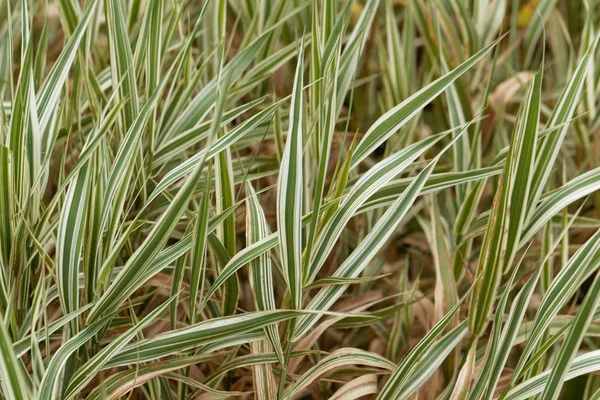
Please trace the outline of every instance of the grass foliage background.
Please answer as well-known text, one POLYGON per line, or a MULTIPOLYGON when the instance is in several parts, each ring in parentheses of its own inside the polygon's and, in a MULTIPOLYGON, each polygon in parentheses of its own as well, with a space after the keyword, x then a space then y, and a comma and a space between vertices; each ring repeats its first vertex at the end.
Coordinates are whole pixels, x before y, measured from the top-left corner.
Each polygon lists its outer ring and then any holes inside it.
POLYGON ((600 218, 599 9, 597 0, 125 0, 0 0, 0 399, 361 399, 600 399, 600 218))

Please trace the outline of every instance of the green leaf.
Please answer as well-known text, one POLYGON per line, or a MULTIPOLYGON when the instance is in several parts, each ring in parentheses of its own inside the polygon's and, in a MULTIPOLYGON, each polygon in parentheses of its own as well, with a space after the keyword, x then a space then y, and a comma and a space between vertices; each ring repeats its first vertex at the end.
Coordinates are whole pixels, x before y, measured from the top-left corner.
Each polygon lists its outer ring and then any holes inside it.
POLYGON ((302 45, 295 73, 290 116, 290 126, 281 164, 278 182, 277 201, 277 216, 279 243, 286 283, 290 293, 291 307, 295 309, 302 308, 302 294, 303 276, 301 256, 302 252, 302 226, 301 222, 303 207, 303 164, 302 159, 303 137, 303 85, 304 55, 302 45))
POLYGON ((426 86, 388 111, 382 116, 371 126, 358 145, 352 157, 352 168, 354 168, 384 142, 402 127, 414 116, 446 89, 451 84, 484 57, 499 41, 495 41, 474 55, 466 61, 447 74, 426 86))
POLYGON ((153 338, 135 342, 128 346, 108 363, 106 367, 113 367, 154 360, 158 358, 196 348, 205 345, 234 338, 242 334, 263 329, 268 326, 297 316, 299 312, 284 310, 273 310, 275 311, 251 312, 233 316, 216 318, 193 325, 189 327, 171 331, 157 336, 153 338))
POLYGON ((31 383, 28 378, 22 364, 15 354, 11 340, 10 334, 7 329, 4 316, 0 313, 0 385, 3 395, 10 399, 21 400, 33 399, 31 388, 31 383))

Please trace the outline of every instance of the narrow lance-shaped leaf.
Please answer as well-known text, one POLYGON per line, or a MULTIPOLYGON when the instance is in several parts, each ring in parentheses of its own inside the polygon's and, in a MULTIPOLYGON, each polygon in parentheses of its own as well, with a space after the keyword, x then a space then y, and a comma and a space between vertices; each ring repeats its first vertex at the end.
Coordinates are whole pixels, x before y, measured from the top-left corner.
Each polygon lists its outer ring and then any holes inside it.
POLYGON ((378 392, 377 378, 377 374, 365 374, 353 379, 349 382, 345 384, 332 395, 329 399, 332 400, 355 400, 378 392))
MULTIPOLYGON (((144 274, 137 276, 131 284, 136 287, 143 285, 148 279, 167 267, 178 259, 191 249, 193 240, 193 235, 189 233, 176 243, 162 250, 154 260, 149 264, 147 269, 144 274)), ((226 216, 235 211, 239 203, 222 213, 213 217, 209 221, 207 230, 209 239, 214 236, 213 232, 226 216)), ((210 297, 210 295, 205 296, 199 309, 202 309, 210 297)), ((191 214, 188 210, 186 214, 191 214)), ((228 257, 226 253, 224 257, 228 257)))
POLYGON ((574 203, 574 202, 591 194, 600 189, 600 168, 595 168, 578 176, 565 184, 561 187, 549 193, 545 196, 531 215, 529 222, 524 228, 521 237, 521 247, 527 242, 549 221, 563 209, 574 203))
POLYGON ((357 147, 353 155, 352 162, 352 168, 354 168, 363 160, 367 157, 380 145, 409 121, 415 115, 440 94, 453 82, 484 57, 499 41, 495 41, 471 57, 452 71, 431 83, 388 111, 375 122, 369 129, 357 147))
POLYGON ((290 125, 286 144, 281 164, 278 182, 277 201, 277 218, 280 248, 284 273, 290 295, 292 308, 299 309, 302 305, 302 291, 303 277, 301 256, 302 252, 302 214, 303 188, 302 173, 303 165, 302 160, 303 138, 303 69, 304 46, 302 44, 298 59, 294 80, 290 117, 290 125))
MULTIPOLYGON (((318 168, 312 195, 313 196, 311 209, 312 215, 306 242, 306 249, 303 255, 304 269, 307 270, 311 257, 312 250, 317 232, 317 228, 321 215, 321 208, 325 186, 328 167, 332 144, 335 132, 336 116, 336 102, 337 80, 335 76, 339 70, 339 51, 341 44, 341 34, 336 43, 336 52, 331 68, 327 70, 334 76, 331 80, 331 87, 321 87, 318 112, 318 135, 314 135, 320 142, 318 145, 318 168)), ((349 7, 350 1, 345 10, 349 7)))
POLYGON ((110 229, 109 240, 111 243, 117 228, 117 220, 121 213, 127 194, 127 189, 129 181, 133 173, 135 159, 142 133, 147 122, 158 102, 163 89, 165 88, 169 74, 166 74, 161 83, 150 97, 137 115, 135 120, 129 129, 123 141, 120 146, 114 162, 111 169, 102 202, 103 206, 100 223, 101 230, 103 230, 108 227, 110 229))
POLYGON ((2 394, 8 398, 18 400, 26 400, 33 399, 30 382, 29 382, 24 368, 20 361, 16 356, 13 347, 10 334, 7 329, 4 316, 0 312, 0 386, 2 389, 2 394))
POLYGON ((220 341, 224 341, 257 330, 262 330, 267 326, 299 316, 298 311, 286 310, 273 310, 275 311, 250 312, 239 315, 216 318, 184 328, 164 333, 152 338, 133 343, 125 348, 122 352, 108 363, 106 367, 113 367, 132 364, 131 363, 148 361, 220 341))
POLYGON ((56 190, 56 194, 48 205, 46 209, 51 210, 60 203, 64 191, 79 174, 83 167, 89 164, 87 162, 93 162, 93 157, 102 143, 105 136, 115 122, 123 103, 121 102, 115 106, 107 105, 104 111, 106 114, 101 117, 100 121, 90 134, 79 156, 71 168, 68 174, 56 190))
MULTIPOLYGON (((10 150, 5 146, 0 143, 0 187, 4 188, 0 192, 0 260, 2 265, 8 264, 9 257, 11 249, 12 235, 13 237, 12 226, 12 206, 10 193, 12 192, 12 188, 10 180, 10 150)), ((4 275, 4 270, 0 274, 4 275)))
POLYGON ((524 114, 518 122, 517 138, 513 138, 513 146, 518 143, 520 147, 515 171, 510 172, 515 174, 512 184, 509 210, 508 215, 509 219, 504 258, 503 271, 508 271, 511 266, 520 242, 524 220, 529 208, 529 199, 534 169, 534 161, 536 149, 541 97, 542 69, 533 78, 530 91, 525 98, 528 102, 524 114))
MULTIPOLYGON (((39 342, 43 340, 49 339, 50 336, 66 326, 70 322, 91 308, 92 304, 88 304, 81 307, 75 312, 71 313, 56 320, 42 328, 34 332, 39 342)), ((32 335, 28 335, 13 343, 13 347, 17 357, 21 357, 26 353, 30 351, 32 346, 32 335)), ((46 298, 52 299, 52 295, 46 298)), ((54 298, 57 298, 55 294, 54 298)))
POLYGON ((529 26, 526 32, 526 42, 527 48, 526 65, 530 64, 534 54, 539 47, 538 41, 540 36, 549 17, 557 2, 557 0, 540 0, 535 7, 535 11, 531 17, 529 26))
MULTIPOLYGON (((276 69, 288 60, 290 48, 282 48, 264 60, 258 63, 241 79, 243 73, 257 56, 261 49, 267 48, 276 31, 304 9, 310 3, 304 2, 297 7, 289 11, 284 17, 274 20, 272 25, 257 38, 248 43, 244 42, 242 48, 224 68, 223 73, 227 72, 231 74, 231 84, 235 86, 230 90, 230 97, 236 99, 242 97, 250 89, 254 88, 257 84, 270 77, 276 69)), ((214 106, 216 81, 212 78, 200 91, 188 105, 180 104, 176 107, 177 111, 170 114, 161 127, 159 139, 160 143, 189 129, 199 122, 203 120, 210 110, 214 106)), ((195 92, 195 85, 193 85, 184 92, 190 96, 195 92)), ((210 2, 206 2, 204 8, 207 8, 210 2)), ((277 12, 273 12, 269 17, 275 16, 277 12)), ((252 39, 252 35, 248 35, 248 40, 252 39)), ((283 5, 285 1, 278 1, 283 5)), ((187 99, 187 95, 182 98, 187 99)), ((205 23, 203 26, 208 27, 205 23)))
POLYGON ((117 219, 121 214, 123 205, 126 199, 128 183, 133 173, 135 157, 138 151, 142 134, 149 118, 153 115, 153 111, 157 104, 171 74, 167 73, 135 118, 120 146, 111 169, 103 198, 103 206, 100 223, 100 226, 103 231, 107 226, 110 230, 109 239, 111 243, 117 228, 117 219))
MULTIPOLYGON (((502 397, 502 400, 523 400, 528 399, 542 392, 548 380, 551 371, 548 370, 527 380, 510 390, 506 395, 502 397)), ((600 350, 595 350, 580 355, 574 358, 572 363, 569 365, 565 380, 570 380, 580 376, 596 372, 600 370, 600 350)))
POLYGON ((204 283, 206 275, 206 242, 208 231, 211 181, 211 170, 210 165, 205 178, 205 184, 204 189, 196 217, 196 224, 194 232, 194 241, 192 247, 192 252, 190 286, 190 306, 191 322, 195 324, 198 304, 198 292, 202 297, 204 294, 204 283))
POLYGON ((531 185, 531 197, 529 202, 530 210, 527 216, 529 221, 533 219, 532 214, 535 210, 535 206, 540 197, 549 177, 561 147, 563 141, 569 129, 569 123, 580 101, 587 71, 594 56, 600 39, 600 34, 592 43, 587 51, 581 59, 578 65, 561 94, 546 124, 547 129, 558 127, 560 128, 552 131, 543 139, 536 157, 535 163, 534 174, 531 185))
MULTIPOLYGON (((277 399, 277 388, 272 366, 268 363, 259 363, 252 365, 254 388, 254 392, 257 400, 262 400, 277 399)), ((250 343, 250 350, 252 354, 263 356, 267 353, 272 352, 271 343, 267 340, 262 340, 260 341, 250 343)))
MULTIPOLYGON (((146 70, 146 83, 148 92, 152 93, 159 84, 160 78, 162 55, 161 41, 162 31, 162 23, 164 2, 159 0, 152 0, 149 5, 148 17, 145 16, 148 20, 149 40, 147 40, 146 70)), ((148 162, 148 170, 152 170, 156 130, 154 127, 157 113, 155 109, 154 117, 150 119, 148 146, 147 147, 150 152, 150 156, 148 162)), ((143 39, 139 43, 143 44, 143 39)), ((132 68, 135 68, 135 64, 132 68)))
MULTIPOLYGON (((521 248, 527 244, 541 228, 554 218, 561 211, 578 200, 600 189, 600 168, 596 168, 578 176, 559 188, 548 193, 539 204, 529 221, 524 227, 521 236, 519 248, 521 248)), ((485 212, 479 218, 474 221, 468 234, 468 237, 473 237, 484 232, 485 226, 489 221, 489 212, 485 212)))
MULTIPOLYGON (((20 188, 28 195, 26 203, 25 210, 32 221, 37 221, 39 215, 40 203, 43 190, 37 179, 41 171, 41 133, 39 127, 39 123, 35 93, 33 54, 26 54, 20 77, 19 86, 22 81, 27 83, 22 88, 27 92, 22 94, 28 97, 24 103, 25 108, 21 110, 14 110, 15 114, 11 119, 11 127, 15 119, 22 118, 26 119, 22 123, 25 130, 22 132, 24 141, 24 146, 21 153, 26 154, 27 163, 26 168, 28 176, 23 176, 18 188, 22 184, 28 185, 20 188), (23 116, 18 116, 19 111, 23 113, 23 116)), ((30 38, 29 15, 27 11, 27 2, 22 0, 22 38, 24 42, 21 46, 26 46, 25 52, 33 52, 34 46, 33 37, 30 38)))
POLYGON ((83 247, 83 242, 86 232, 87 209, 91 180, 90 175, 91 169, 88 161, 81 169, 69 187, 58 227, 56 264, 58 284, 61 293, 60 298, 63 311, 67 314, 75 311, 79 305, 79 296, 78 277, 81 270, 80 266, 83 247))
POLYGON ((124 16, 121 2, 117 0, 104 0, 104 5, 108 29, 108 35, 110 43, 111 70, 113 82, 121 82, 118 87, 119 97, 125 101, 122 122, 126 130, 132 125, 138 113, 138 94, 136 82, 135 69, 133 65, 133 59, 124 16))
MULTIPOLYGON (((456 82, 452 82, 449 86, 446 94, 451 126, 457 126, 466 123, 465 112, 458 93, 456 82)), ((461 141, 457 142, 453 155, 454 159, 454 166, 456 171, 467 171, 471 162, 471 156, 469 135, 463 135, 461 141)), ((461 204, 465 196, 465 192, 468 187, 467 185, 461 185, 457 187, 457 201, 461 204)), ((450 71, 442 51, 440 51, 440 58, 443 68, 444 73, 446 74, 450 71)))
MULTIPOLYGON (((259 352, 252 354, 241 356, 233 359, 219 366, 205 381, 206 384, 212 384, 219 381, 223 374, 234 369, 241 368, 248 366, 254 366, 263 363, 268 365, 273 364, 278 362, 278 356, 271 350, 268 352, 259 352)), ((297 358, 319 352, 311 351, 301 351, 299 352, 292 352, 290 355, 291 358, 297 358)), ((254 338, 258 341, 265 342, 265 338, 258 335, 254 338)))
MULTIPOLYGON (((58 193, 62 192, 63 188, 69 185, 65 202, 63 206, 58 228, 56 265, 61 304, 66 315, 79 308, 79 290, 78 283, 83 246, 87 231, 88 208, 90 204, 90 194, 92 187, 93 160, 91 158, 107 131, 112 125, 122 104, 118 102, 117 107, 111 109, 107 106, 105 110, 107 114, 102 116, 98 126, 92 130, 77 160, 69 173, 57 191, 58 193)), ((50 210, 54 203, 59 201, 60 196, 56 196, 49 205, 50 210)), ((95 283, 89 282, 91 289, 95 283)), ((77 327, 73 322, 72 326, 77 327)))
POLYGON ((30 38, 27 8, 26 3, 23 1, 22 20, 23 29, 22 48, 21 52, 22 54, 21 67, 14 97, 13 109, 8 132, 7 145, 10 152, 11 181, 13 185, 15 201, 16 199, 23 208, 26 203, 29 193, 31 182, 29 178, 28 157, 31 157, 27 150, 27 135, 29 127, 30 87, 33 83, 32 74, 33 42, 30 38))
POLYGON ((351 365, 362 365, 387 370, 391 370, 395 367, 391 362, 378 354, 351 348, 342 348, 334 352, 322 360, 306 372, 296 381, 292 387, 287 390, 283 397, 284 400, 289 400, 296 394, 308 386, 321 375, 334 369, 351 365))
MULTIPOLYGON (((166 163, 176 157, 180 157, 183 151, 192 146, 206 139, 212 123, 212 119, 199 125, 176 136, 162 145, 153 156, 153 171, 157 172, 166 163)), ((264 102, 265 98, 260 98, 226 111, 223 116, 221 123, 221 129, 234 120, 238 120, 251 109, 264 102)))
POLYGON ((511 264, 519 242, 524 215, 527 205, 528 187, 530 183, 535 145, 537 125, 539 116, 541 81, 541 71, 536 74, 529 87, 519 111, 518 119, 514 129, 513 140, 505 164, 502 177, 499 184, 499 190, 494 199, 493 208, 491 212, 479 260, 478 274, 479 278, 475 285, 475 290, 470 302, 469 323, 472 334, 479 335, 487 324, 488 317, 491 313, 499 282, 504 269, 511 264))
MULTIPOLYGON (((231 151, 229 148, 226 148, 215 157, 215 187, 216 207, 217 213, 221 213, 233 205, 235 200, 231 151)), ((217 228, 217 234, 223 245, 229 259, 235 254, 236 248, 236 238, 235 213, 230 213, 217 228)), ((234 315, 239 298, 239 284, 237 275, 233 274, 226 282, 222 306, 223 315, 234 315)))
MULTIPOLYGON (((190 365, 212 361, 228 355, 230 352, 223 351, 219 352, 215 351, 210 353, 202 353, 198 355, 188 356, 184 356, 157 363, 147 364, 134 369, 128 369, 112 375, 103 381, 101 385, 97 385, 90 393, 86 395, 86 399, 93 400, 115 400, 127 395, 129 391, 139 386, 145 385, 148 381, 164 375, 169 372, 179 370, 190 365)), ((239 341, 230 344, 234 347, 239 341)))
MULTIPOLYGON (((249 274, 256 307, 258 311, 267 311, 276 309, 272 264, 268 252, 251 261, 249 274)), ((258 198, 251 184, 249 182, 246 186, 247 202, 246 230, 247 242, 249 246, 265 238, 269 235, 269 228, 263 210, 258 201, 258 198)), ((280 341, 279 332, 276 325, 270 325, 265 331, 279 358, 283 363, 283 354, 280 341)))

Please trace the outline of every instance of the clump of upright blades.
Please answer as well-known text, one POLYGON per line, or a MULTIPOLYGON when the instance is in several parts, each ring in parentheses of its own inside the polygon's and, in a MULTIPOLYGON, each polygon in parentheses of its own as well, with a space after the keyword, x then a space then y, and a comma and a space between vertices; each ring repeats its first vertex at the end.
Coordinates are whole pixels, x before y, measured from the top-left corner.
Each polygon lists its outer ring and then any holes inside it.
POLYGON ((600 311, 600 217, 599 98, 598 1, 414 0, 125 0, 0 0, 0 399, 182 399, 203 398, 310 399, 600 399, 600 311))

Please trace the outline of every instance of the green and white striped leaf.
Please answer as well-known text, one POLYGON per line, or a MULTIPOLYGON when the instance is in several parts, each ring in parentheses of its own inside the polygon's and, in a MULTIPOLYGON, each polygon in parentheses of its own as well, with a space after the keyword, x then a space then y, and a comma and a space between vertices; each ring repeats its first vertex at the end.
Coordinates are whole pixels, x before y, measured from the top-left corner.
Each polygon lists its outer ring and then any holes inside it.
POLYGON ((515 382, 522 372, 523 368, 549 326, 552 320, 559 312, 560 308, 564 305, 580 286, 596 269, 600 263, 600 231, 597 231, 594 235, 589 238, 583 246, 569 259, 568 264, 564 266, 556 276, 542 299, 534 320, 534 324, 532 328, 518 363, 514 371, 512 381, 515 382))
POLYGON ((240 315, 216 318, 193 325, 189 327, 171 331, 152 338, 132 343, 124 349, 105 366, 112 367, 128 365, 135 363, 149 361, 188 350, 238 337, 242 334, 264 329, 268 326, 297 316, 299 312, 288 310, 277 310, 273 311, 249 312, 240 315))
POLYGON ((480 51, 450 72, 426 86, 405 100, 388 111, 373 124, 359 143, 353 155, 352 162, 352 169, 356 166, 373 152, 378 147, 402 127, 414 116, 446 89, 453 82, 462 75, 484 57, 497 43, 496 41, 480 51))
POLYGON ((304 58, 303 46, 301 46, 295 74, 291 105, 289 130, 281 164, 278 182, 277 199, 277 219, 279 243, 284 273, 288 290, 290 294, 291 308, 300 309, 302 305, 302 287, 303 283, 302 256, 302 226, 301 222, 303 209, 303 163, 302 159, 303 141, 303 82, 304 58))
POLYGON ((22 364, 16 355, 10 338, 10 334, 7 329, 4 316, 0 313, 0 385, 3 395, 7 398, 18 400, 24 400, 33 399, 31 388, 31 383, 28 378, 22 364))
POLYGON ((290 399, 296 394, 306 387, 321 375, 326 373, 334 369, 351 365, 363 365, 391 371, 394 367, 393 363, 378 354, 373 353, 351 348, 342 348, 334 352, 322 360, 300 377, 284 394, 283 399, 290 399))
MULTIPOLYGON (((273 269, 271 260, 268 253, 260 255, 257 259, 250 262, 250 268, 249 272, 250 282, 254 296, 254 302, 258 311, 276 310, 275 289, 273 278, 273 269)), ((259 203, 257 195, 250 183, 246 184, 247 204, 246 227, 247 245, 249 246, 262 240, 269 236, 269 228, 262 208, 259 203)), ((283 362, 283 354, 280 339, 279 332, 276 325, 272 325, 267 327, 265 332, 277 354, 281 362, 283 362)))
POLYGON ((521 229, 527 208, 529 188, 531 183, 534 160, 537 127, 539 119, 541 83, 542 77, 541 70, 535 76, 530 84, 526 95, 521 105, 517 122, 515 126, 512 142, 505 162, 502 176, 489 219, 479 260, 478 273, 479 278, 475 285, 475 291, 470 303, 469 320, 470 329, 473 334, 479 335, 488 323, 488 318, 492 310, 493 304, 503 271, 509 269, 515 256, 521 233, 521 229))
MULTIPOLYGON (((551 371, 548 370, 529 379, 510 390, 503 398, 507 400, 525 400, 542 392, 549 378, 551 371)), ((595 350, 583 354, 574 358, 568 369, 564 379, 567 381, 583 375, 592 373, 600 370, 600 350, 595 350)))

